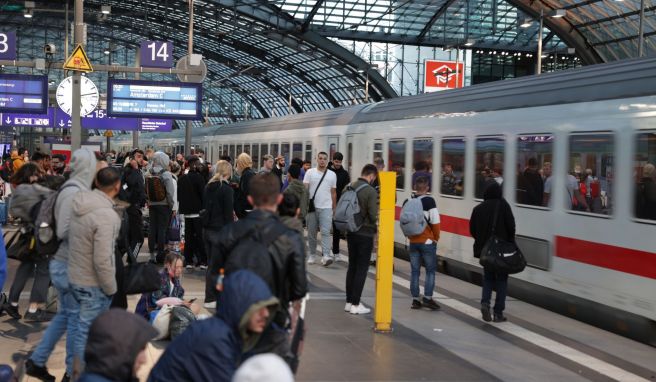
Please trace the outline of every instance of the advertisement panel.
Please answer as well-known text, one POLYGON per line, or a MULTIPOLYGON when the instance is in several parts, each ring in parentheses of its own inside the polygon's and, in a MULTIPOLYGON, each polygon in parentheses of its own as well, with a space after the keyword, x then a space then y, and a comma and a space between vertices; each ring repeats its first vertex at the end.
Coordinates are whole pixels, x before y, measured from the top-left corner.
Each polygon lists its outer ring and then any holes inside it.
POLYGON ((464 63, 462 62, 432 60, 425 60, 424 81, 424 92, 431 92, 464 87, 464 63))

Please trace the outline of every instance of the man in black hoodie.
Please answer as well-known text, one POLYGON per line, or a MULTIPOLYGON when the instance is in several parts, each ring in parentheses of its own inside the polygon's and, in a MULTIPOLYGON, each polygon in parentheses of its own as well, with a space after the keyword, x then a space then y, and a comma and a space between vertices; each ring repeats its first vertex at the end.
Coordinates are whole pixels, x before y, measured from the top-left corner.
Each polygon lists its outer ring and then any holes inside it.
MULTIPOLYGON (((502 188, 495 180, 491 180, 486 183, 483 195, 484 201, 474 208, 470 221, 470 232, 475 241, 473 247, 474 257, 480 258, 482 249, 490 237, 495 234, 499 239, 510 242, 515 242, 515 220, 510 206, 502 196, 502 188), (494 232, 491 231, 494 224, 496 210, 496 224, 494 232)), ((508 274, 494 272, 488 269, 484 269, 484 275, 481 305, 481 312, 485 321, 491 321, 490 304, 492 290, 496 289, 496 298, 494 308, 494 322, 501 322, 506 321, 503 312, 505 308, 508 274)))
POLYGON ((142 150, 138 149, 133 151, 128 163, 123 170, 121 178, 121 189, 118 198, 131 204, 126 210, 129 224, 129 229, 128 233, 130 250, 132 251, 138 245, 144 242, 142 207, 143 208, 146 202, 145 185, 142 170, 144 154, 142 150))
POLYGON ((191 269, 194 265, 200 266, 201 270, 207 270, 207 260, 202 235, 202 226, 199 214, 202 208, 204 191, 206 182, 201 170, 204 166, 196 156, 189 156, 187 160, 186 166, 188 170, 187 174, 180 177, 178 181, 177 194, 179 205, 179 213, 185 216, 185 241, 184 256, 187 269, 191 269), (193 263, 195 255, 197 262, 193 263))

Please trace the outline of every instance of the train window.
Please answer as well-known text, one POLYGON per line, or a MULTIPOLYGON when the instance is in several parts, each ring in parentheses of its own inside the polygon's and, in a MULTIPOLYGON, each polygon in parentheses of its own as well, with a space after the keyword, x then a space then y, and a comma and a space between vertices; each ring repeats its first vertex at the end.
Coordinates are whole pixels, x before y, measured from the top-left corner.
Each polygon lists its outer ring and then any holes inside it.
POLYGON ((302 161, 303 155, 303 144, 301 143, 293 143, 292 148, 292 159, 295 158, 301 159, 302 161))
POLYGON ((405 162, 406 142, 405 140, 390 140, 388 143, 388 163, 390 171, 396 172, 396 189, 403 189, 404 187, 405 162))
POLYGON ((279 145, 277 144, 271 144, 271 148, 269 154, 270 154, 275 158, 279 153, 279 145))
POLYGON ((348 170, 349 174, 352 174, 352 169, 353 159, 352 161, 353 155, 353 142, 349 141, 347 144, 347 172, 348 170))
POLYGON ((260 147, 260 157, 263 157, 269 153, 268 146, 268 144, 261 144, 260 147))
POLYGON ((281 154, 285 160, 285 166, 284 171, 288 167, 291 162, 290 153, 290 144, 288 143, 282 143, 281 146, 281 154))
POLYGON ((634 168, 634 173, 636 174, 635 207, 635 217, 641 219, 656 220, 656 131, 637 134, 637 145, 634 168))
POLYGON ((245 144, 243 148, 243 152, 248 154, 251 155, 251 149, 250 151, 251 145, 249 144, 245 144))
POLYGON ((551 174, 552 170, 552 161, 554 136, 547 134, 539 134, 537 135, 522 135, 518 137, 516 175, 517 182, 516 187, 516 202, 520 204, 538 206, 549 206, 549 204, 552 182, 551 174))
POLYGON ((253 144, 252 146, 252 150, 251 154, 252 162, 255 164, 259 163, 259 151, 260 146, 257 144, 253 144))
POLYGON ((383 171, 385 168, 385 166, 383 154, 383 144, 382 140, 376 140, 374 141, 373 150, 373 157, 372 155, 374 166, 375 164, 379 171, 383 171))
POLYGON ((504 146, 504 139, 499 137, 479 137, 476 141, 476 166, 475 189, 475 197, 482 200, 485 188, 490 181, 495 181, 503 186, 504 146))
POLYGON ((566 185, 566 198, 567 207, 572 210, 589 212, 606 215, 612 215, 613 197, 612 191, 614 178, 614 141, 611 133, 604 134, 578 134, 570 136, 570 142, 569 164, 566 185))
POLYGON ((229 149, 229 153, 230 157, 234 160, 236 160, 235 150, 235 146, 234 144, 230 144, 229 149))
POLYGON ((244 152, 243 145, 241 144, 237 144, 237 148, 236 149, 237 155, 238 155, 244 152))
POLYGON ((311 162, 312 160, 312 145, 310 142, 306 142, 305 149, 305 159, 303 160, 311 162))
POLYGON ((426 138, 421 139, 415 139, 413 142, 413 164, 412 187, 414 191, 415 180, 421 176, 427 177, 429 181, 429 192, 431 191, 432 185, 432 175, 433 159, 432 155, 433 149, 433 143, 432 139, 426 138))
POLYGON ((442 164, 441 182, 440 191, 442 195, 463 196, 464 188, 465 154, 465 140, 462 138, 450 138, 442 140, 442 156, 441 160, 442 164))

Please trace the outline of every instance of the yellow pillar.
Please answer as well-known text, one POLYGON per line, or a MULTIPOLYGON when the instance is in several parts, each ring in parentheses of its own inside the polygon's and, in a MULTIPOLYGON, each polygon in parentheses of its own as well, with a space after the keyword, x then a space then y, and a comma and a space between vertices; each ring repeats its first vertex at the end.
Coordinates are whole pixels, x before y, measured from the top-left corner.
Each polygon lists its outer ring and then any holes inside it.
POLYGON ((376 280, 375 331, 380 332, 387 333, 392 331, 392 286, 394 242, 395 208, 396 172, 379 172, 380 188, 379 229, 376 280))

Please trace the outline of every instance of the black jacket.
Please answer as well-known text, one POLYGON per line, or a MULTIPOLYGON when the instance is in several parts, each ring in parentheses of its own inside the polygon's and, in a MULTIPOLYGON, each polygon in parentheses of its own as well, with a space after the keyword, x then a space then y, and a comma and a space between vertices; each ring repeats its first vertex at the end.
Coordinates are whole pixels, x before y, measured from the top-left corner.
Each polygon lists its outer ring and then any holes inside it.
POLYGON ((473 246, 474 256, 479 259, 483 247, 492 234, 493 219, 496 207, 499 206, 496 228, 496 235, 501 239, 507 241, 514 242, 515 234, 515 220, 511 209, 508 203, 502 197, 501 187, 495 180, 488 183, 483 195, 484 201, 474 208, 470 221, 470 232, 475 241, 473 246))
POLYGON ((177 192, 177 196, 179 204, 179 214, 198 214, 203 206, 203 197, 205 186, 205 182, 202 174, 196 171, 191 171, 187 174, 182 176, 178 179, 177 192))
POLYGON ((141 209, 146 203, 145 185, 143 176, 141 171, 130 166, 124 168, 121 180, 121 190, 118 198, 131 204, 131 208, 141 209))
MULTIPOLYGON (((282 306, 286 306, 288 302, 300 299, 307 293, 307 283, 304 258, 305 258, 303 240, 302 236, 297 232, 286 227, 284 231, 274 243, 284 243, 285 251, 270 252, 280 257, 277 262, 281 267, 276 269, 274 278, 283 286, 280 290, 274 285, 268 285, 279 300, 282 306)), ((256 209, 246 215, 246 217, 222 229, 219 235, 219 244, 217 253, 211 255, 223 259, 227 259, 232 251, 240 242, 244 238, 255 230, 260 231, 264 237, 272 227, 283 225, 278 216, 270 212, 256 209)), ((225 264, 217 264, 218 268, 223 268, 225 264)), ((257 269, 251 269, 256 273, 257 269)))
POLYGON ((234 191, 226 181, 209 183, 205 188, 203 200, 203 207, 204 213, 202 214, 203 222, 203 228, 218 231, 222 229, 226 225, 233 222, 234 200, 234 191))
POLYGON ((343 166, 338 170, 335 169, 332 164, 328 167, 331 171, 335 172, 336 176, 336 196, 337 200, 339 200, 344 189, 350 182, 350 177, 349 173, 345 170, 343 166))
POLYGON ((280 183, 280 187, 282 190, 283 178, 283 168, 278 168, 277 164, 276 166, 275 164, 271 172, 273 174, 277 177, 280 183))
POLYGON ((239 180, 239 188, 235 194, 234 208, 236 215, 240 218, 246 217, 247 210, 251 210, 253 207, 248 203, 247 196, 249 192, 250 181, 255 174, 255 172, 251 168, 247 168, 243 170, 239 180))

